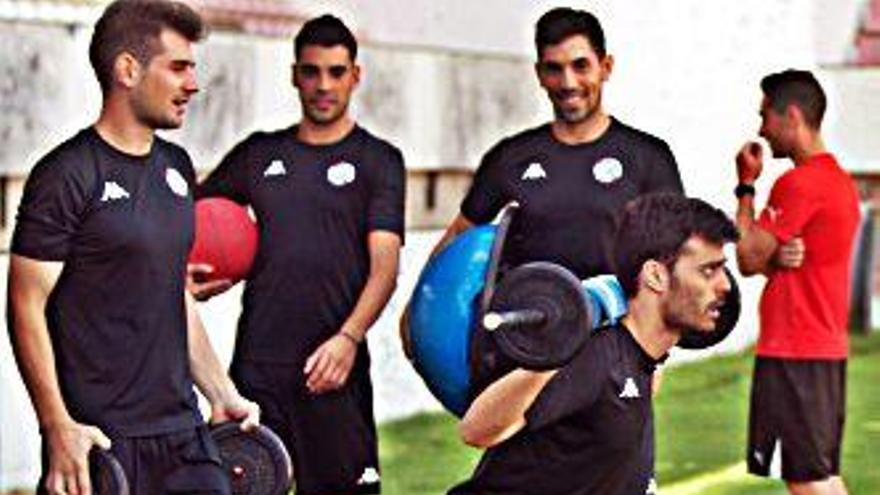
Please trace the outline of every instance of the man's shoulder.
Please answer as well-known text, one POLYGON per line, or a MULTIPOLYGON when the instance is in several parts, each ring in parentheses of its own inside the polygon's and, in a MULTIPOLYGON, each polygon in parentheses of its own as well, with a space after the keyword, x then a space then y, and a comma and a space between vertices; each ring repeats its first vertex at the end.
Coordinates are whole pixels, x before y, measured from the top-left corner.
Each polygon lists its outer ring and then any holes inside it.
POLYGON ((526 129, 506 136, 497 143, 493 148, 515 148, 521 146, 529 147, 537 142, 546 141, 551 136, 550 129, 550 124, 546 123, 538 126, 526 129))
POLYGON ((54 147, 39 159, 34 166, 31 175, 67 175, 74 174, 78 175, 91 168, 84 166, 96 155, 91 150, 96 144, 94 132, 90 127, 80 131, 63 142, 54 147))
POLYGON ((366 149, 377 151, 381 153, 396 154, 402 154, 399 148, 386 139, 378 136, 365 128, 358 125, 354 130, 355 135, 360 141, 366 149))
POLYGON ((173 159, 188 162, 190 161, 189 155, 185 148, 178 144, 156 136, 155 141, 155 148, 157 152, 173 157, 173 159))
POLYGON ((545 123, 536 127, 529 128, 511 135, 506 136, 492 146, 485 154, 486 157, 494 157, 516 155, 520 153, 527 153, 532 154, 540 147, 552 142, 552 136, 550 130, 550 124, 545 123))
POLYGON ((239 142, 237 146, 264 146, 275 145, 290 138, 295 135, 291 127, 268 130, 257 130, 252 132, 246 137, 239 142))
POLYGON ((635 142, 642 146, 668 149, 669 147, 666 141, 659 137, 642 130, 629 125, 621 121, 616 118, 612 117, 612 121, 608 133, 609 137, 615 139, 623 139, 631 143, 635 142))

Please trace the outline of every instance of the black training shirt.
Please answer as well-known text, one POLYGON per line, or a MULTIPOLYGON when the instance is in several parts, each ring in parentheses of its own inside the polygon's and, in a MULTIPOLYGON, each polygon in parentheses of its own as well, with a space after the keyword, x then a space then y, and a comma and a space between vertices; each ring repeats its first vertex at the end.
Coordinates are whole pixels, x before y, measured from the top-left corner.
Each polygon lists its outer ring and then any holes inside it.
POLYGON ((404 168, 402 156, 397 148, 356 126, 343 140, 329 145, 311 145, 298 141, 296 126, 279 131, 255 133, 233 148, 199 188, 198 196, 224 196, 252 207, 258 220, 260 235, 258 254, 245 289, 235 357, 243 360, 300 364, 325 340, 338 331, 355 306, 369 275, 368 233, 375 230, 391 231, 403 238, 404 168))
POLYGON ((508 440, 486 451, 470 480, 452 489, 449 494, 562 495, 645 495, 654 486, 652 449, 645 449, 645 443, 653 441, 653 418, 651 398, 651 378, 657 361, 647 355, 623 325, 597 329, 572 361, 560 370, 541 392, 526 414, 526 428, 508 440))
POLYGON ((682 184, 674 157, 664 141, 625 125, 612 118, 609 128, 601 137, 590 143, 568 145, 555 140, 549 123, 501 141, 484 156, 461 208, 463 215, 472 222, 479 224, 491 221, 506 203, 518 201, 521 207, 512 226, 504 254, 505 261, 514 266, 531 261, 553 261, 568 268, 581 278, 612 272, 606 246, 613 234, 616 216, 626 203, 643 194, 660 191, 683 192, 682 184))
POLYGON ((49 298, 46 313, 62 394, 74 419, 102 427, 111 435, 135 436, 159 434, 192 427, 198 415, 189 369, 184 292, 185 265, 193 236, 193 202, 191 188, 195 178, 190 160, 184 150, 157 137, 148 156, 134 156, 120 152, 101 139, 93 128, 86 129, 53 150, 37 163, 27 181, 12 242, 12 252, 32 259, 64 262, 62 273, 49 298))

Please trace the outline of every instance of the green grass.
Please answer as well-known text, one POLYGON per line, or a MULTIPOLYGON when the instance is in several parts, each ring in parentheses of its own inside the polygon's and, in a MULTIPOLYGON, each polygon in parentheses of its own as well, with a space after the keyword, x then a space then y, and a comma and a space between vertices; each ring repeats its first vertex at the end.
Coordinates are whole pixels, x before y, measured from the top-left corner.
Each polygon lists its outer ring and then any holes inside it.
MULTIPOLYGON (((745 447, 748 400, 753 356, 748 352, 667 369, 655 410, 657 425, 657 466, 661 490, 706 474, 723 470, 742 461, 745 447)), ((427 414, 384 425, 380 428, 380 453, 383 471, 383 493, 387 495, 443 494, 451 486, 469 476, 480 452, 463 445, 457 438, 454 418, 447 414, 427 414)), ((852 342, 852 357, 849 364, 848 415, 844 443, 843 473, 851 494, 880 494, 880 471, 875 456, 880 455, 880 332, 868 337, 854 336, 852 342)), ((703 495, 783 495, 787 492, 781 482, 746 475, 744 470, 722 480, 713 480, 711 485, 694 492, 703 495)))

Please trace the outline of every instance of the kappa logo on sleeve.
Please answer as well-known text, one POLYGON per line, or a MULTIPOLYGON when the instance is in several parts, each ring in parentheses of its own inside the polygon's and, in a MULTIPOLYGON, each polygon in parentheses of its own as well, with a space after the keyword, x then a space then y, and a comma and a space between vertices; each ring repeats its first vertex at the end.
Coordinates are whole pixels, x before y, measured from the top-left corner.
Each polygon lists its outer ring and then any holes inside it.
POLYGON ((105 203, 110 201, 126 199, 130 198, 130 194, 115 181, 106 181, 104 184, 104 189, 100 201, 105 203))
POLYGON ((635 381, 632 377, 628 377, 625 381, 623 388, 619 395, 619 398, 626 399, 633 399, 641 397, 640 393, 635 381))
POLYGON ((782 211, 781 208, 777 208, 769 205, 765 208, 770 221, 773 223, 776 223, 782 215, 782 211))

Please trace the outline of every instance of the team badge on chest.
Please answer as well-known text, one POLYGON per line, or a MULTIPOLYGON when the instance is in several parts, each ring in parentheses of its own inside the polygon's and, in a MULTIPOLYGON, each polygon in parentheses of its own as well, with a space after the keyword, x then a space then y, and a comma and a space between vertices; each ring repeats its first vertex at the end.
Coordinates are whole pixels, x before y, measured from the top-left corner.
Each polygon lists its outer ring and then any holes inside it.
POLYGON ((593 175, 597 182, 604 184, 610 184, 620 179, 623 174, 623 168, 622 164, 618 159, 610 157, 606 157, 595 163, 593 167, 593 175))
POLYGON ((173 168, 166 168, 165 177, 166 182, 172 192, 179 196, 184 197, 188 195, 189 188, 187 182, 180 173, 180 172, 173 168))
POLYGON ((341 187, 353 182, 356 176, 356 169, 353 164, 343 161, 330 166, 327 170, 327 179, 329 183, 337 187, 341 187))

